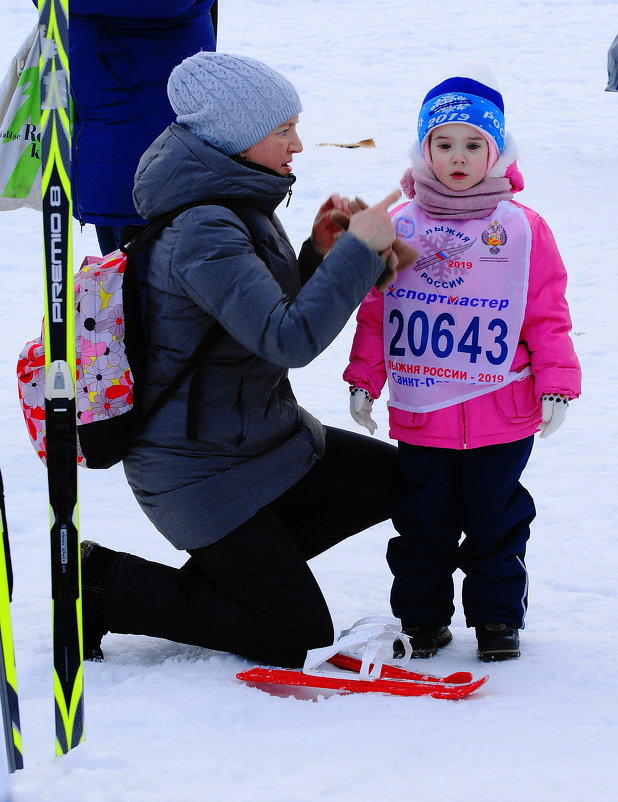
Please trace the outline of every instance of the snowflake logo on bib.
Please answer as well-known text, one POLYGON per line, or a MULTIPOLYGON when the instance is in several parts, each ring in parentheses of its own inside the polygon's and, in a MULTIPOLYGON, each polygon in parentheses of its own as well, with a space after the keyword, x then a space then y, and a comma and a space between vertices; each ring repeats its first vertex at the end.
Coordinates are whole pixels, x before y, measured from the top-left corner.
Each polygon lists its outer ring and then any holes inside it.
POLYGON ((493 221, 481 235, 482 242, 489 247, 489 252, 495 255, 499 253, 500 249, 498 246, 503 246, 507 241, 507 235, 506 231, 502 225, 496 221, 493 221))
POLYGON ((434 277, 443 281, 456 275, 466 275, 466 267, 454 267, 448 263, 472 246, 476 239, 464 244, 461 239, 444 232, 420 235, 419 242, 423 256, 414 263, 413 268, 417 273, 423 270, 432 272, 434 277))

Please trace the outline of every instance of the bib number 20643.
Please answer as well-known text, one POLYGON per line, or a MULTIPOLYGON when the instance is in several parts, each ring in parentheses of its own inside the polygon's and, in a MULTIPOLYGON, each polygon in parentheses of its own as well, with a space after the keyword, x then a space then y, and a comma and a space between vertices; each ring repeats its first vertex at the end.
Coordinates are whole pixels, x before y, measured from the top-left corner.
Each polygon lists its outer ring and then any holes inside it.
POLYGON ((443 313, 437 316, 432 324, 427 314, 422 310, 417 310, 411 313, 407 320, 400 309, 392 309, 389 316, 389 323, 395 325, 395 331, 390 341, 389 356, 406 357, 406 349, 415 357, 422 357, 429 348, 434 356, 441 359, 449 357, 455 351, 468 355, 470 363, 475 363, 482 353, 491 365, 500 365, 507 359, 508 347, 505 341, 509 331, 506 322, 500 318, 493 318, 485 325, 478 316, 473 316, 463 334, 457 341, 453 332, 456 322, 451 313, 443 313))

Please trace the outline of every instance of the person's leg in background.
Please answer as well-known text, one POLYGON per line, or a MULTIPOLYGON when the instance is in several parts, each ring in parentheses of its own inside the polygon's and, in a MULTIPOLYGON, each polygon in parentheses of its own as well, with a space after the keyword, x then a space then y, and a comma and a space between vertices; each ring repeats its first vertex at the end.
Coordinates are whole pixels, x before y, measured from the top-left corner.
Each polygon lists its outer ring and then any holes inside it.
POLYGON ((97 238, 102 255, 106 255, 120 247, 123 227, 95 225, 95 227, 97 238))

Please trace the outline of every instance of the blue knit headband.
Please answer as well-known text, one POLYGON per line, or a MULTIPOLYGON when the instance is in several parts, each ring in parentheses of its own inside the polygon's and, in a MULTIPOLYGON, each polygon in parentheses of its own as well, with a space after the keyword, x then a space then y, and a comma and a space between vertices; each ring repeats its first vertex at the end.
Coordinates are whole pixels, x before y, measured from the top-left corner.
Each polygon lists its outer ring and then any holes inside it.
POLYGON ((463 123, 476 127, 493 139, 499 152, 503 153, 505 130, 504 106, 501 94, 488 86, 471 79, 457 77, 447 79, 435 87, 426 95, 419 114, 418 125, 418 136, 421 147, 431 132, 439 126, 451 123, 463 123))

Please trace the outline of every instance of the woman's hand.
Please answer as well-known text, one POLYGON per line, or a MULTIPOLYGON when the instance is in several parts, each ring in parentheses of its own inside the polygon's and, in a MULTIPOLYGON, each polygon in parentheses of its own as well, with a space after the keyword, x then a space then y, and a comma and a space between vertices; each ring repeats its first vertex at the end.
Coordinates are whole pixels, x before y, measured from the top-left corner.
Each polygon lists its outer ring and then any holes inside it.
POLYGON ((348 199, 341 197, 337 194, 333 194, 328 199, 319 209, 312 228, 311 241, 314 250, 322 256, 327 254, 342 231, 342 224, 336 220, 348 220, 351 215, 348 199))
POLYGON ((394 226, 388 213, 388 207, 398 200, 401 195, 401 190, 394 190, 379 203, 371 207, 361 210, 351 216, 348 231, 362 241, 370 248, 380 253, 390 248, 396 237, 394 226))
MULTIPOLYGON (((409 267, 418 258, 418 252, 408 244, 396 236, 391 244, 379 253, 380 257, 385 261, 386 267, 376 282, 375 287, 382 292, 386 289, 388 285, 396 279, 398 271, 409 267)), ((336 210, 331 211, 331 220, 339 225, 342 229, 349 230, 350 220, 358 213, 368 209, 367 204, 357 197, 348 202, 349 210, 351 217, 336 210)), ((385 201, 389 202, 390 195, 385 201)))

